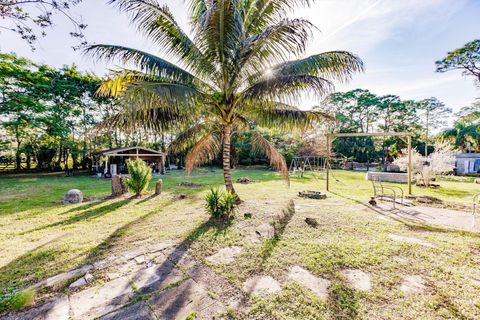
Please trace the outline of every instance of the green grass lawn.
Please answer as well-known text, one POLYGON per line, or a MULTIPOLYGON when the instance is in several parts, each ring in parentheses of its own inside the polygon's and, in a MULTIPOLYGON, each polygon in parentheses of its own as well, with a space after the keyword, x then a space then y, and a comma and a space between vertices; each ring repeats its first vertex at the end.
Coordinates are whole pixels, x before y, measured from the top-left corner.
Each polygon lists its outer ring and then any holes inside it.
MULTIPOLYGON (((237 317, 255 319, 354 319, 474 319, 480 317, 480 287, 471 279, 480 277, 480 236, 476 234, 401 222, 379 220, 375 213, 365 209, 357 202, 366 202, 373 191, 363 172, 334 171, 329 199, 320 202, 295 198, 299 190, 325 190, 323 175, 307 173, 304 178, 292 177, 290 188, 274 172, 261 170, 234 170, 234 178, 247 177, 260 182, 246 185, 235 184, 237 191, 244 201, 233 224, 228 228, 220 230, 207 222, 209 217, 205 214, 203 198, 208 188, 222 185, 221 170, 199 169, 187 178, 183 172, 171 172, 163 177, 165 194, 159 197, 127 198, 97 200, 110 193, 110 181, 87 176, 67 177, 53 174, 0 176, 0 294, 29 285, 47 277, 140 245, 170 239, 187 243, 191 254, 202 261, 209 255, 226 246, 241 245, 245 250, 233 264, 214 267, 216 272, 240 288, 244 280, 255 274, 268 274, 282 281, 282 292, 266 299, 252 298, 248 312, 237 317), (280 212, 292 198, 298 208, 280 235, 273 240, 255 244, 249 243, 242 232, 243 224, 253 225, 271 221, 271 215, 280 212), (321 301, 309 291, 286 279, 286 271, 293 265, 301 265, 317 276, 324 277, 332 282, 328 301, 321 301), (358 268, 372 275, 372 291, 365 293, 356 292, 347 285, 339 273, 342 268, 358 268), (404 295, 398 288, 403 275, 420 275, 426 280, 427 290, 423 295, 404 295), (58 204, 65 192, 73 188, 80 189, 92 201, 76 205, 58 204), (425 248, 418 245, 393 242, 388 237, 389 233, 422 238, 435 244, 436 248, 425 248), (317 218, 321 226, 315 229, 308 227, 303 221, 306 216, 317 218), (179 187, 175 184, 184 181, 204 183, 202 188, 179 187), (253 213, 253 219, 246 221, 243 217, 244 212, 253 213), (181 193, 187 196, 185 200, 176 200, 175 196, 181 193)), ((480 191, 470 178, 460 182, 445 178, 438 181, 442 188, 434 190, 414 188, 414 194, 431 195, 452 203, 469 204, 473 194, 480 191)), ((154 189, 155 177, 149 189, 154 189)))

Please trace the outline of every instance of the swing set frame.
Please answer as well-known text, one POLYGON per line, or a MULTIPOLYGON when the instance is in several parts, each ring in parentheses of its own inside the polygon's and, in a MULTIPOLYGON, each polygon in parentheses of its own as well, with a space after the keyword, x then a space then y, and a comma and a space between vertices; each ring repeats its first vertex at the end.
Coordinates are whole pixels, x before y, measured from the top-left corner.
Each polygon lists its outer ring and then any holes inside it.
POLYGON ((326 138, 327 149, 326 164, 326 190, 329 191, 330 181, 330 171, 331 149, 331 143, 337 138, 362 137, 398 137, 407 143, 408 161, 407 173, 408 179, 408 195, 412 195, 412 151, 411 140, 412 134, 407 132, 379 132, 377 133, 335 133, 337 134, 329 133, 325 134, 326 138))

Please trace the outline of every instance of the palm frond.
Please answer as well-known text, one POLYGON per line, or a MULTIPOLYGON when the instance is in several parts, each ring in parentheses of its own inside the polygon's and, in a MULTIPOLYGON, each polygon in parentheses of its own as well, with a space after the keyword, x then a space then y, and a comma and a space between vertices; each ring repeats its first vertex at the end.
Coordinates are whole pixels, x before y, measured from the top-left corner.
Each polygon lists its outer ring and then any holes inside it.
POLYGON ((166 60, 143 51, 122 46, 98 44, 100 45, 91 45, 84 50, 85 54, 91 55, 99 59, 109 62, 115 59, 119 59, 124 64, 132 63, 147 75, 170 79, 174 81, 178 81, 184 83, 193 83, 194 81, 203 82, 189 72, 166 60))
POLYGON ((193 169, 205 163, 214 159, 218 154, 220 150, 221 146, 219 139, 212 134, 208 133, 199 140, 191 149, 188 153, 185 160, 186 166, 186 171, 189 175, 193 169))
POLYGON ((276 171, 280 171, 283 177, 286 181, 289 186, 290 183, 289 178, 288 167, 284 158, 280 152, 276 150, 274 146, 259 133, 255 133, 252 137, 252 151, 255 153, 263 153, 269 160, 271 165, 276 171))
POLYGON ((306 74, 294 75, 281 74, 270 77, 267 76, 263 79, 252 85, 243 91, 241 95, 242 99, 254 101, 259 100, 270 100, 279 99, 287 102, 300 100, 300 93, 314 94, 319 98, 334 90, 333 83, 328 80, 321 77, 306 74))
POLYGON ((322 111, 302 111, 295 107, 278 102, 271 101, 264 103, 256 103, 252 105, 255 106, 247 109, 244 111, 250 118, 254 120, 256 124, 262 127, 273 128, 277 128, 283 130, 295 131, 296 130, 304 131, 311 128, 313 124, 324 122, 332 122, 335 120, 334 116, 322 111))
POLYGON ((196 123, 188 128, 183 130, 168 147, 168 151, 172 153, 178 153, 183 151, 189 148, 199 141, 200 138, 205 135, 208 130, 211 129, 209 125, 203 122, 199 122, 201 123, 196 123))
POLYGON ((118 6, 120 10, 124 11, 130 14, 131 21, 136 25, 138 30, 162 48, 165 53, 178 59, 188 68, 203 76, 210 75, 215 72, 215 68, 178 24, 167 6, 161 6, 156 0, 112 0, 109 2, 118 6))

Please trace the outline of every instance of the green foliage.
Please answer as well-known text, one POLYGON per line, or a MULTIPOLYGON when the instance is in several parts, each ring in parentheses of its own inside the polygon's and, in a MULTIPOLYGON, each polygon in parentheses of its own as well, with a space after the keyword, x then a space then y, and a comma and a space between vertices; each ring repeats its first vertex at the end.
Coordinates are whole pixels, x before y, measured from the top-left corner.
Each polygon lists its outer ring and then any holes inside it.
POLYGON ((8 311, 16 311, 22 309, 27 306, 31 304, 35 298, 36 292, 32 287, 27 289, 18 291, 13 291, 6 294, 0 296, 0 313, 8 311))
POLYGON ((197 313, 193 311, 194 312, 189 313, 187 317, 186 316, 185 320, 193 320, 197 319, 197 313))
POLYGON ((125 184, 131 192, 138 196, 142 195, 146 190, 152 177, 152 171, 150 167, 148 167, 144 161, 140 159, 134 160, 127 160, 127 166, 130 177, 125 180, 125 184))
POLYGON ((462 47, 448 53, 445 58, 441 60, 436 62, 437 72, 444 72, 457 69, 463 70, 464 75, 469 75, 474 76, 480 85, 480 40, 473 40, 462 47))
POLYGON ((224 193, 216 189, 211 188, 205 197, 205 209, 212 217, 217 218, 228 218, 232 217, 236 206, 237 196, 234 194, 228 191, 224 193))

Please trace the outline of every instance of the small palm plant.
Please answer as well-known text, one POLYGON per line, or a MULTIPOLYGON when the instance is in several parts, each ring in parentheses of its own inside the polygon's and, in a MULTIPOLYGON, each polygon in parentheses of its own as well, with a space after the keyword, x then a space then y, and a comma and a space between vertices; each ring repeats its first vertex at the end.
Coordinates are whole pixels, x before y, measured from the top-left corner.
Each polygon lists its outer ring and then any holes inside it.
POLYGON ((236 195, 228 191, 225 194, 217 189, 212 189, 207 194, 205 198, 206 203, 205 206, 206 211, 214 218, 219 218, 228 219, 232 217, 236 206, 236 202, 237 198, 236 195))
POLYGON ((146 190, 152 178, 152 172, 151 168, 147 166, 143 160, 138 159, 136 160, 127 160, 127 166, 130 177, 126 179, 125 183, 130 192, 135 193, 136 196, 141 196, 146 190))

